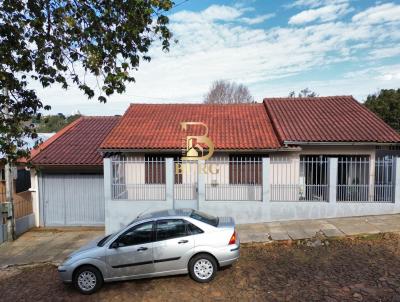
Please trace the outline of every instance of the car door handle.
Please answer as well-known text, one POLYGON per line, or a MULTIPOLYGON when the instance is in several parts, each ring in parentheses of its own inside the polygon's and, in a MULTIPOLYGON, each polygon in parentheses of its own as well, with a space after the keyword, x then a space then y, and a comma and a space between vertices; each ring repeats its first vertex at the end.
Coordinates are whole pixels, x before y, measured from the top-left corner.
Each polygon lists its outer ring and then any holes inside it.
POLYGON ((144 251, 149 249, 146 247, 141 247, 136 250, 138 251, 144 251))
POLYGON ((183 244, 188 242, 188 240, 181 240, 177 243, 179 244, 183 244))

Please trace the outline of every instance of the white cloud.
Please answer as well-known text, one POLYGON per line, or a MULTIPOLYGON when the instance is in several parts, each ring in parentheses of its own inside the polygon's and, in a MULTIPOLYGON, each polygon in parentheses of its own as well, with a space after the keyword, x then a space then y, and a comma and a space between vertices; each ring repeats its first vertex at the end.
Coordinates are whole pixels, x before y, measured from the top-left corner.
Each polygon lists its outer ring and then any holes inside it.
POLYGON ((211 5, 211 6, 199 13, 188 11, 182 11, 175 14, 171 16, 171 20, 178 22, 188 22, 215 21, 219 20, 220 21, 230 21, 234 20, 243 14, 243 8, 239 8, 231 7, 223 5, 211 5))
POLYGON ((369 54, 370 55, 372 59, 378 59, 396 56, 400 55, 400 47, 396 46, 392 46, 394 47, 387 47, 375 49, 370 51, 369 54))
POLYGON ((321 5, 322 5, 323 1, 319 0, 296 0, 298 1, 293 1, 292 3, 285 5, 286 8, 301 7, 307 6, 312 7, 317 7, 321 5))
POLYGON ((253 3, 257 1, 255 0, 239 0, 235 2, 234 7, 239 8, 248 8, 250 4, 251 4, 253 3))
POLYGON ((323 21, 321 22, 331 21, 339 18, 348 13, 352 10, 347 3, 342 4, 334 5, 329 5, 321 7, 315 9, 311 9, 303 11, 293 16, 289 20, 289 24, 296 25, 303 24, 315 21, 323 21))
POLYGON ((269 13, 271 14, 267 14, 258 16, 251 18, 246 17, 240 18, 240 22, 241 21, 245 23, 250 25, 254 25, 257 24, 262 23, 267 20, 272 18, 276 15, 273 13, 269 13))
POLYGON ((373 70, 374 78, 377 80, 379 80, 387 82, 397 81, 398 84, 400 81, 400 64, 397 65, 385 66, 384 66, 376 68, 373 70))
POLYGON ((377 92, 381 89, 388 89, 400 87, 400 64, 388 65, 366 68, 350 72, 341 77, 329 79, 313 80, 302 80, 300 77, 297 81, 285 80, 279 81, 279 85, 267 82, 264 84, 255 86, 258 89, 252 88, 256 99, 261 99, 266 96, 265 90, 267 91, 269 96, 287 96, 289 91, 299 91, 305 87, 308 87, 322 96, 337 95, 352 95, 359 101, 364 101, 369 94, 377 92))
POLYGON ((249 86, 257 101, 268 95, 282 96, 293 90, 309 87, 323 95, 332 94, 354 94, 360 98, 378 88, 400 87, 398 76, 399 68, 391 70, 389 65, 384 69, 367 72, 362 76, 344 78, 339 75, 330 80, 321 77, 321 80, 307 81, 304 75, 311 71, 318 76, 325 69, 334 68, 335 64, 344 62, 369 64, 378 63, 373 56, 378 53, 395 54, 393 48, 400 43, 400 27, 392 23, 370 23, 347 21, 341 21, 312 24, 307 24, 301 27, 286 26, 270 28, 251 26, 242 18, 251 18, 251 13, 243 7, 213 6, 200 12, 182 11, 171 16, 171 28, 180 43, 171 45, 171 51, 165 54, 156 48, 151 49, 152 61, 143 63, 135 74, 136 83, 128 85, 126 93, 112 96, 106 105, 98 104, 96 100, 88 101, 77 88, 63 91, 56 87, 38 91, 46 103, 52 104, 55 112, 70 112, 75 108, 86 114, 101 113, 122 113, 129 102, 199 102, 213 80, 226 79, 241 82, 249 86))
POLYGON ((358 22, 366 24, 375 24, 385 22, 400 21, 400 6, 393 3, 387 3, 385 4, 379 5, 368 9, 353 16, 352 18, 353 22, 358 22))
POLYGON ((331 5, 335 4, 346 3, 350 1, 348 0, 298 0, 291 3, 292 4, 285 5, 286 8, 303 7, 307 7, 314 8, 319 7, 325 5, 331 5))
POLYGON ((384 81, 400 80, 400 71, 399 71, 395 73, 394 72, 390 72, 382 75, 377 79, 380 79, 384 81))
POLYGON ((392 65, 386 65, 375 67, 371 67, 358 70, 349 72, 343 76, 347 79, 358 79, 362 80, 371 79, 383 81, 400 80, 400 64, 396 64, 392 65))

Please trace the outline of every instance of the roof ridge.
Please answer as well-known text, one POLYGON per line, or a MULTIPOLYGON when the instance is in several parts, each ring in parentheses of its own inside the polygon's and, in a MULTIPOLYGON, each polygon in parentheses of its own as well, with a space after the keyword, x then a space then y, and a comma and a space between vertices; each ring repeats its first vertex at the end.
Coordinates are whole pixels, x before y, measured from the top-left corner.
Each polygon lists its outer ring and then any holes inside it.
POLYGON ((281 145, 282 143, 283 145, 283 140, 279 132, 276 127, 276 124, 272 117, 268 107, 266 103, 266 102, 263 101, 264 108, 267 116, 270 121, 271 126, 274 133, 281 145))
POLYGON ((386 128, 391 130, 394 134, 400 138, 400 134, 393 128, 388 124, 380 117, 374 112, 372 111, 368 108, 362 103, 358 102, 356 99, 352 98, 352 99, 362 110, 366 112, 372 116, 385 126, 386 128))
POLYGON ((331 99, 333 98, 338 99, 342 98, 353 99, 355 98, 351 95, 335 95, 333 96, 324 96, 306 97, 265 97, 263 100, 264 102, 270 100, 291 100, 295 101, 300 100, 315 100, 320 99, 318 100, 325 99, 331 99))
POLYGON ((119 118, 122 116, 118 115, 112 115, 106 116, 108 115, 100 116, 94 115, 92 116, 82 116, 79 118, 86 119, 101 119, 105 118, 103 119, 110 118, 119 118))
POLYGON ((239 106, 245 106, 258 105, 262 105, 262 100, 261 102, 247 103, 235 103, 225 104, 221 104, 197 103, 130 103, 129 107, 134 106, 140 105, 143 106, 169 106, 173 105, 192 106, 239 106))
POLYGON ((69 131, 70 129, 74 127, 85 118, 82 116, 77 119, 66 126, 57 132, 55 134, 35 148, 32 148, 31 153, 31 157, 30 155, 29 161, 31 161, 38 155, 53 143, 58 139, 65 133, 69 131))

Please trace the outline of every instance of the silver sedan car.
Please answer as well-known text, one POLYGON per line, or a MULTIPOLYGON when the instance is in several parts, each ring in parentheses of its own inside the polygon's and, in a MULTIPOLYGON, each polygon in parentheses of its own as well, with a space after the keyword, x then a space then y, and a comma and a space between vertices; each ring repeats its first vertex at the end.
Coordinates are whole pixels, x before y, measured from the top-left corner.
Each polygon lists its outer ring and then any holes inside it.
POLYGON ((127 226, 115 233, 93 242, 72 253, 58 269, 61 278, 64 282, 73 284, 82 294, 91 294, 98 290, 105 282, 189 273, 194 280, 200 282, 210 282, 214 277, 218 268, 232 264, 239 258, 239 249, 240 245, 233 218, 229 217, 216 217, 191 209, 180 209, 155 212, 140 216, 127 226))

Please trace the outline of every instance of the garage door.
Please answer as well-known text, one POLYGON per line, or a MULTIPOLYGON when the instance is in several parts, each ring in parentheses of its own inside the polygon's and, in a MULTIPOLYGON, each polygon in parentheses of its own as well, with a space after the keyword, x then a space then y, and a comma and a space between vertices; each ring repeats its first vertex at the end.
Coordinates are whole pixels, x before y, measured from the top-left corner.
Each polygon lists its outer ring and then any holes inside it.
POLYGON ((104 202, 103 175, 97 174, 44 174, 42 177, 42 190, 41 199, 43 207, 43 223, 47 226, 85 226, 104 225, 104 202))

